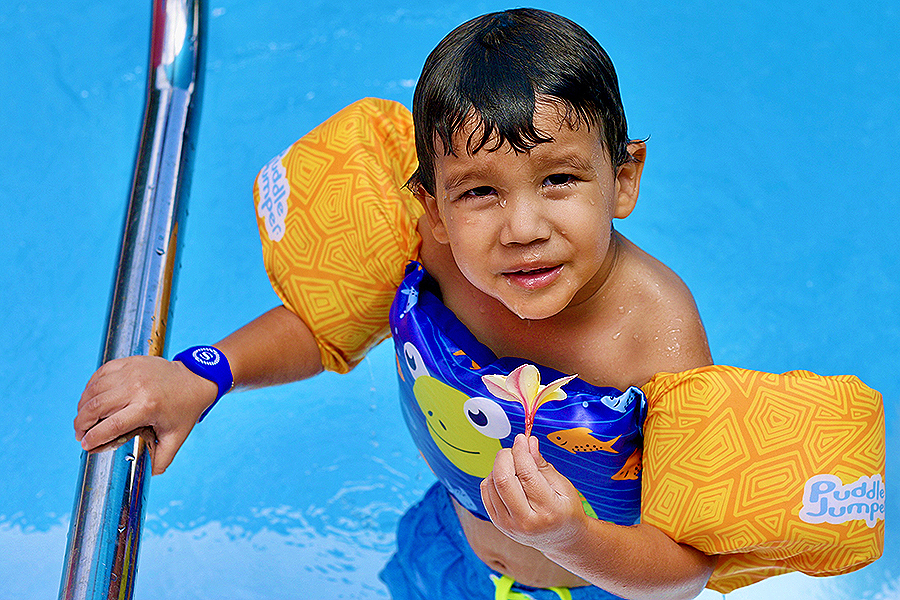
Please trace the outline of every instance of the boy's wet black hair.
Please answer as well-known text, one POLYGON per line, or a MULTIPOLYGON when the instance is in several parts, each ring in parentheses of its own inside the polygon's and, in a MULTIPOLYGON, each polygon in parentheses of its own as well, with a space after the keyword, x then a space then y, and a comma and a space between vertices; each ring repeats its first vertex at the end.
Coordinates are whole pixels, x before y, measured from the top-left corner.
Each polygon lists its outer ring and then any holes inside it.
POLYGON ((615 169, 633 159, 628 152, 627 126, 614 67, 606 52, 588 32, 572 21, 556 14, 534 9, 515 9, 481 16, 459 26, 444 38, 427 58, 414 94, 413 111, 419 168, 410 180, 412 186, 419 184, 432 196, 435 191, 434 159, 439 143, 445 153, 455 155, 460 150, 452 145, 453 135, 473 117, 481 121, 467 142, 466 152, 498 150, 506 141, 517 152, 526 152, 538 144, 552 140, 533 126, 536 98, 545 97, 559 102, 565 119, 572 126, 597 127, 615 169))

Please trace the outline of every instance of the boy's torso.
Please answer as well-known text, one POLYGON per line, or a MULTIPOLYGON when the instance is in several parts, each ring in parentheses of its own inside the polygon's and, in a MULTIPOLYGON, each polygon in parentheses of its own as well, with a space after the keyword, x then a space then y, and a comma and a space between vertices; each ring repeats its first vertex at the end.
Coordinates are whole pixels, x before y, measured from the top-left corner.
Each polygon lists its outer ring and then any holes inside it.
MULTIPOLYGON (((613 237, 618 246, 615 263, 606 282, 590 300, 548 319, 533 321, 522 320, 497 301, 474 288, 459 271, 448 248, 434 240, 426 223, 420 221, 419 228, 423 241, 419 260, 439 284, 444 303, 475 336, 498 356, 513 356, 527 359, 565 373, 576 374, 589 383, 621 389, 642 385, 659 371, 677 372, 711 363, 705 335, 691 295, 680 279, 666 267, 617 234, 613 237)), ((473 550, 488 566, 527 585, 538 587, 586 585, 585 581, 555 564, 534 549, 514 542, 489 523, 480 519, 455 503, 463 529, 473 550)))

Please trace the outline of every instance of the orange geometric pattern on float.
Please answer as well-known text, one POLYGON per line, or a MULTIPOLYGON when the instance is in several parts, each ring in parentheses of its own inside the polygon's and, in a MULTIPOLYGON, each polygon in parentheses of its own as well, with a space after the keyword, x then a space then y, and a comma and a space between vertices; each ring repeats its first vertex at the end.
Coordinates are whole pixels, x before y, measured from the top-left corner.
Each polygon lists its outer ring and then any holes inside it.
POLYGON ((676 374, 660 373, 643 387, 649 403, 644 429, 645 443, 641 521, 657 526, 677 541, 693 546, 709 554, 722 554, 708 587, 724 593, 779 573, 798 571, 811 575, 832 575, 856 570, 875 560, 883 552, 885 447, 884 416, 881 395, 852 376, 823 377, 801 370, 778 375, 722 366, 712 366, 676 374))
POLYGON ((261 169, 253 188, 266 270, 276 292, 289 309, 299 315, 315 334, 325 369, 345 373, 357 364, 373 346, 389 336, 388 312, 407 263, 417 257, 421 241, 415 226, 423 211, 419 203, 404 186, 417 165, 410 112, 398 103, 370 98, 356 102, 331 117, 261 169))

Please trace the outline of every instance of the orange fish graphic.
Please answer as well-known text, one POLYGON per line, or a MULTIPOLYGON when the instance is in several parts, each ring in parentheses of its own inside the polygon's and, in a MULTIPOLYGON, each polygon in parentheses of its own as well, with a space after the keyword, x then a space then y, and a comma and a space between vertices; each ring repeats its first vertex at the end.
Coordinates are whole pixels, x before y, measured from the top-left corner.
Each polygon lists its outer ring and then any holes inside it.
POLYGON ((608 441, 601 441, 591 435, 593 433, 588 427, 580 427, 576 428, 553 432, 548 435, 548 440, 571 453, 584 452, 603 451, 613 453, 619 452, 611 447, 619 440, 620 436, 608 441))
POLYGON ((611 479, 616 480, 637 480, 642 469, 642 453, 640 448, 634 450, 618 473, 612 476, 611 479))

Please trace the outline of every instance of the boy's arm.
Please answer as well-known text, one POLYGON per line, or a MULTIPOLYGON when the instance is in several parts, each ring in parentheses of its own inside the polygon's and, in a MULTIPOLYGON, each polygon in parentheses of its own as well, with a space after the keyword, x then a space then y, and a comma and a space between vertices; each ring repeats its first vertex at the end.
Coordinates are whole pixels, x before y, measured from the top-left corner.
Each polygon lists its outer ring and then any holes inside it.
POLYGON ((319 348, 310 330, 303 320, 284 306, 278 306, 262 315, 247 325, 236 331, 215 345, 228 358, 235 381, 235 388, 255 388, 283 384, 308 378, 320 373, 323 369, 319 348))
POLYGON ((537 438, 518 435, 512 449, 504 449, 498 453, 492 473, 482 482, 482 496, 489 515, 496 526, 514 540, 536 548, 553 561, 597 586, 626 599, 675 598, 694 598, 702 591, 714 567, 716 558, 708 556, 689 546, 678 544, 656 528, 643 524, 626 527, 591 518, 585 514, 577 492, 570 482, 545 461, 539 452, 537 438))
MULTIPOLYGON (((74 424, 76 436, 85 450, 92 450, 143 427, 153 427, 157 442, 151 449, 153 474, 159 474, 165 471, 204 410, 213 402, 217 392, 216 384, 192 373, 182 363, 151 356, 133 356, 107 362, 94 373, 81 396, 74 424)), ((214 345, 228 358, 236 388, 259 387, 284 383, 311 377, 323 369, 316 343, 305 322, 281 305, 269 311, 214 345)))

